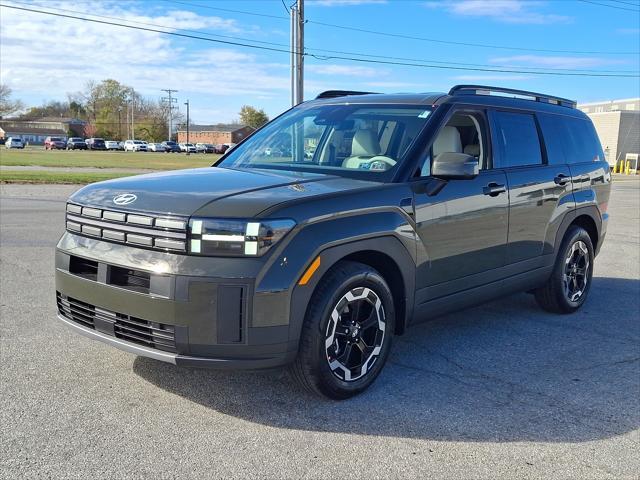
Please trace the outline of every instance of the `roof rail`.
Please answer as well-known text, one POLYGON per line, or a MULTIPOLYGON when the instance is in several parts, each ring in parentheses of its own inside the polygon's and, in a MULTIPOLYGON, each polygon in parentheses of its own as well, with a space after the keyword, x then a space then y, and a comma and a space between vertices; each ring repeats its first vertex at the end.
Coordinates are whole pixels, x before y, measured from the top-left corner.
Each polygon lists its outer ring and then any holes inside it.
POLYGON ((456 85, 449 91, 449 95, 487 95, 512 96, 529 100, 572 108, 576 108, 576 101, 528 91, 507 88, 477 85, 456 85))
POLYGON ((375 94, 376 92, 349 91, 345 90, 329 90, 321 93, 315 98, 318 99, 334 98, 346 96, 364 95, 375 94))

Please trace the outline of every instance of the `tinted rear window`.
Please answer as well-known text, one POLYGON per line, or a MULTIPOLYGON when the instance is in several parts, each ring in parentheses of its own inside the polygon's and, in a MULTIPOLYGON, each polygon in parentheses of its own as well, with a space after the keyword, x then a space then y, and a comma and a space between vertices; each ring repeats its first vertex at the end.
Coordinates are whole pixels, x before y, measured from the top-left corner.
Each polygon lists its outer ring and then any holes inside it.
POLYGON ((496 147, 498 151, 500 160, 500 166, 504 168, 509 167, 532 165, 537 165, 542 163, 542 158, 540 142, 538 135, 536 123, 533 115, 507 112, 494 112, 495 126, 495 134, 497 143, 496 147))
POLYGON ((546 145, 550 164, 568 163, 572 164, 598 161, 604 158, 599 140, 591 122, 585 119, 558 115, 544 114, 538 116, 546 145))

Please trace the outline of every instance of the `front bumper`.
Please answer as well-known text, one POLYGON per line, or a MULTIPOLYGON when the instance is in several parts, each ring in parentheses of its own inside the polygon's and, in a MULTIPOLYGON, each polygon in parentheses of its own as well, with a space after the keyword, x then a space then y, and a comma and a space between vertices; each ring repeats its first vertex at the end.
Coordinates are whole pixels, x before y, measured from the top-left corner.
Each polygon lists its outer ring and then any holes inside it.
POLYGON ((119 245, 67 233, 60 240, 56 254, 56 288, 59 319, 78 333, 126 351, 177 365, 242 369, 270 368, 291 363, 297 352, 297 341, 290 339, 288 309, 279 308, 288 301, 285 292, 255 295, 255 279, 264 265, 257 259, 234 258, 228 259, 199 258, 140 249, 129 245, 119 245))

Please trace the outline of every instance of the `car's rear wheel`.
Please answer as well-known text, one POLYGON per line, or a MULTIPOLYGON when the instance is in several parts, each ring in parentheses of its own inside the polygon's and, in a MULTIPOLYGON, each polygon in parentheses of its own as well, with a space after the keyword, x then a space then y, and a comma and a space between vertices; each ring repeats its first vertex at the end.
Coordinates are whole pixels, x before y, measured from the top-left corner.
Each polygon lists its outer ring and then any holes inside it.
POLYGON ((314 393, 334 399, 346 399, 363 391, 373 383, 382 369, 389 354, 395 323, 395 311, 391 292, 383 277, 373 268, 357 262, 345 261, 337 264, 323 278, 313 294, 303 326, 299 353, 291 368, 292 375, 302 386, 314 393))
POLYGON ((592 281, 594 254, 593 244, 589 235, 584 229, 578 226, 573 226, 567 232, 560 248, 551 276, 545 285, 535 290, 535 297, 538 304, 544 309, 551 312, 565 314, 574 312, 580 308, 586 300, 592 281))

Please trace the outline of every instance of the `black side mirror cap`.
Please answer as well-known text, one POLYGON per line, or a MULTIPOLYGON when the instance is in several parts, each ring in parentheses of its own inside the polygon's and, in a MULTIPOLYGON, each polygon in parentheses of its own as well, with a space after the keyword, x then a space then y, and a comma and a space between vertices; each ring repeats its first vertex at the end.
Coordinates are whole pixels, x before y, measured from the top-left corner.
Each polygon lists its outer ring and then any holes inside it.
POLYGON ((445 152, 435 156, 432 166, 431 175, 441 179, 472 179, 479 175, 479 161, 474 157, 463 153, 445 152))

